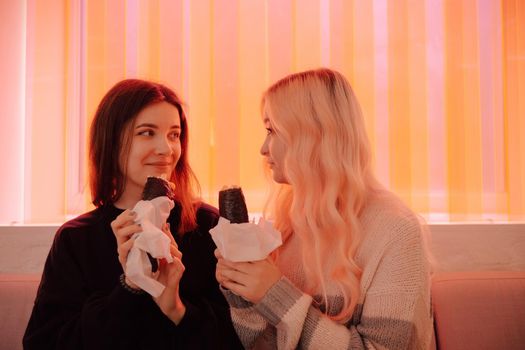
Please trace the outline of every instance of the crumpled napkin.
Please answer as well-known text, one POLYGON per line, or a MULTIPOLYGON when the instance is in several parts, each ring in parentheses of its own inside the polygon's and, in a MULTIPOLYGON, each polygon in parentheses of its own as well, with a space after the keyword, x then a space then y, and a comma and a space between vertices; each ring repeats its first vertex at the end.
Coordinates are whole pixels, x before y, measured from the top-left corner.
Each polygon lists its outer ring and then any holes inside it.
POLYGON ((231 224, 227 219, 220 217, 218 223, 210 232, 211 236, 222 256, 227 260, 238 262, 256 261, 265 259, 271 252, 282 244, 281 233, 273 228, 272 224, 262 218, 259 220, 258 224, 252 223, 231 224))
POLYGON ((142 231, 135 234, 132 238, 134 241, 133 245, 128 255, 126 265, 126 276, 139 287, 154 297, 158 297, 166 287, 155 279, 151 270, 152 265, 147 255, 147 251, 153 258, 165 258, 169 264, 174 261, 170 253, 170 238, 162 231, 162 227, 166 222, 171 210, 174 206, 174 202, 164 195, 147 201, 143 200, 139 201, 132 210, 138 214, 135 222, 141 225, 142 231))

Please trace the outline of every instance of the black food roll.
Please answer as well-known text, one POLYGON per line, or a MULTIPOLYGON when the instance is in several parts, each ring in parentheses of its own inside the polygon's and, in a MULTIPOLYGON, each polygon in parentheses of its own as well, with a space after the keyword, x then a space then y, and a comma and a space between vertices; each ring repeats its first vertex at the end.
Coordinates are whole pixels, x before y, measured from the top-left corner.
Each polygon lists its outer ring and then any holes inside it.
POLYGON ((227 219, 232 223, 245 223, 249 222, 249 220, 247 208, 242 190, 240 187, 226 189, 219 191, 219 211, 221 216, 227 219))
MULTIPOLYGON (((143 200, 151 200, 158 197, 162 196, 166 196, 173 200, 174 196, 173 186, 166 180, 162 178, 151 176, 147 178, 147 181, 143 190, 142 197, 143 200)), ((156 272, 158 269, 158 260, 147 253, 148 258, 152 266, 152 272, 156 272)))
POLYGON ((174 192, 171 184, 166 180, 162 178, 150 176, 147 179, 142 195, 142 200, 151 200, 158 197, 162 196, 166 196, 170 198, 170 199, 174 199, 174 192))

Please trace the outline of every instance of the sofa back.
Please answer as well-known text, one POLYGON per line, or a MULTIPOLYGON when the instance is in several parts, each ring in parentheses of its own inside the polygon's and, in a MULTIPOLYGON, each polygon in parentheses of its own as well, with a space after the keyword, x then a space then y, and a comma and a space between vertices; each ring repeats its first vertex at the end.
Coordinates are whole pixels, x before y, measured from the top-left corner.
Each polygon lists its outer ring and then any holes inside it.
POLYGON ((22 338, 26 328, 33 306, 36 294, 40 281, 40 274, 0 274, 0 349, 6 349, 15 350, 22 349, 22 338))
MULTIPOLYGON (((432 282, 432 299, 435 323, 436 342, 439 350, 499 349, 516 350, 525 348, 525 271, 487 271, 485 272, 461 272, 439 273, 434 276, 432 282)), ((28 322, 40 280, 40 274, 0 274, 0 349, 22 349, 22 337, 28 322)))
POLYGON ((493 271, 477 272, 458 272, 437 274, 433 277, 432 298, 434 312, 436 340, 439 349, 445 350, 494 349, 516 350, 525 348, 525 271, 493 271))

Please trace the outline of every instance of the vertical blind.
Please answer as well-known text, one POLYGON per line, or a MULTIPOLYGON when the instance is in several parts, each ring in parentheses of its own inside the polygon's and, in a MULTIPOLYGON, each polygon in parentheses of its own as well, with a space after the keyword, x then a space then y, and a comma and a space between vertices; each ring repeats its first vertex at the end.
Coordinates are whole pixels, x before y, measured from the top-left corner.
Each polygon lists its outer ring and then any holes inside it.
POLYGON ((88 209, 86 138, 94 111, 103 94, 120 79, 135 77, 155 80, 173 87, 186 103, 190 129, 190 161, 200 181, 204 200, 216 204, 218 190, 225 185, 242 185, 250 210, 256 212, 263 208, 267 185, 262 170, 259 149, 265 134, 259 111, 260 95, 267 86, 288 73, 324 66, 341 71, 350 81, 360 101, 375 155, 375 168, 379 179, 414 209, 433 221, 524 220, 525 208, 525 2, 518 0, 236 0, 125 0, 114 1, 60 0, 49 2, 28 0, 0 3, 1 33, 16 38, 0 43, 6 56, 0 64, 10 83, 4 86, 2 101, 12 105, 2 118, 12 131, 1 130, 1 137, 11 145, 0 152, 4 159, 13 161, 2 178, 1 222, 57 222, 88 209))

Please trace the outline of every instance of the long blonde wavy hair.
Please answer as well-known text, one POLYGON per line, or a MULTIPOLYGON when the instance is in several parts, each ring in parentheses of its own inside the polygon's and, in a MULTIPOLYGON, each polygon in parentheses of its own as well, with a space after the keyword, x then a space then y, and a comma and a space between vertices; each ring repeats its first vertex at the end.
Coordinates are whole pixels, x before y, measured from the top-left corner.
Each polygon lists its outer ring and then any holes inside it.
POLYGON ((276 137, 281 137, 287 148, 284 163, 284 170, 288 184, 280 184, 267 203, 265 215, 273 218, 277 229, 281 231, 285 241, 292 233, 300 236, 302 244, 302 259, 308 291, 313 294, 321 291, 327 310, 331 309, 327 295, 327 281, 335 282, 343 293, 344 299, 343 309, 337 314, 328 316, 341 323, 345 323, 351 318, 360 294, 360 279, 362 271, 355 260, 355 254, 361 239, 362 231, 359 220, 359 216, 371 195, 379 190, 380 186, 372 173, 371 150, 361 110, 352 88, 344 76, 335 71, 327 69, 317 69, 290 75, 273 84, 263 95, 261 107, 264 118, 268 118, 276 137))

